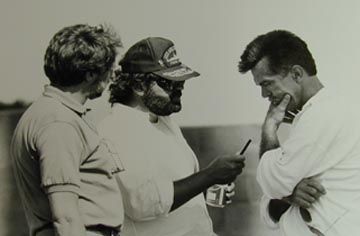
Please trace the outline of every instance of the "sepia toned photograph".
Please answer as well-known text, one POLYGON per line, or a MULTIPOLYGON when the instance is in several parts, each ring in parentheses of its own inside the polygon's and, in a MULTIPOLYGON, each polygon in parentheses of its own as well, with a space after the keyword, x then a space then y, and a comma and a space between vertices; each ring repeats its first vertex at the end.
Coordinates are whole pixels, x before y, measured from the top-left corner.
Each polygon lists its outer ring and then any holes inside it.
POLYGON ((0 3, 1 48, 0 125, 0 236, 326 236, 360 235, 360 120, 359 96, 360 78, 357 72, 360 64, 360 3, 354 0, 338 1, 321 1, 201 0, 196 1, 152 0, 118 0, 38 1, 5 0, 0 3))

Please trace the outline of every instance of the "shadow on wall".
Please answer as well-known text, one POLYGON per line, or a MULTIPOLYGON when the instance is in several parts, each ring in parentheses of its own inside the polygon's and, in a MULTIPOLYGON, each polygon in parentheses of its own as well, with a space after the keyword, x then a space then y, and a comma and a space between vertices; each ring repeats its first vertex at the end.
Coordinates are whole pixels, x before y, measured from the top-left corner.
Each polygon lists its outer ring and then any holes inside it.
MULTIPOLYGON (((221 236, 243 236, 277 235, 270 232, 261 224, 258 209, 258 203, 261 196, 261 191, 255 179, 256 167, 258 163, 258 150, 260 139, 260 125, 239 125, 235 126, 195 127, 186 127, 182 128, 183 133, 189 144, 193 149, 199 160, 202 169, 217 156, 225 154, 232 154, 237 152, 244 146, 248 139, 252 139, 252 143, 248 148, 245 154, 246 158, 246 167, 242 173, 235 182, 235 190, 236 194, 232 203, 224 208, 217 208, 209 207, 209 212, 213 221, 215 231, 221 236)), ((22 113, 22 109, 15 111, 0 111, 0 148, 1 152, 0 173, 1 187, 0 196, 0 234, 5 236, 9 235, 28 235, 28 230, 21 203, 17 191, 10 163, 9 150, 10 140, 14 129, 22 113)))

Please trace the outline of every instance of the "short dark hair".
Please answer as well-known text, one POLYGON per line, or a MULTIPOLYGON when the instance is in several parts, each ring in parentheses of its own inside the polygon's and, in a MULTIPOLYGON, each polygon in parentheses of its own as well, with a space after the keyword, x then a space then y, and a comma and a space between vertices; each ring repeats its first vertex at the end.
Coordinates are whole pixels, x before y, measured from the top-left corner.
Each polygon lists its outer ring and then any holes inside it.
POLYGON ((78 25, 69 26, 62 29, 53 36, 46 50, 44 61, 44 70, 52 85, 65 86, 71 86, 79 84, 84 81, 86 73, 89 72, 99 74, 103 73, 111 69, 117 54, 116 48, 122 46, 121 40, 109 26, 92 26, 85 24, 76 24, 78 25))
POLYGON ((287 74, 292 65, 301 65, 309 75, 316 75, 317 72, 315 62, 305 42, 293 33, 283 30, 275 30, 265 34, 260 35, 247 45, 245 50, 241 56, 241 59, 239 63, 238 68, 241 73, 244 73, 254 68, 259 61, 263 58, 268 58, 268 72, 272 74, 287 74))

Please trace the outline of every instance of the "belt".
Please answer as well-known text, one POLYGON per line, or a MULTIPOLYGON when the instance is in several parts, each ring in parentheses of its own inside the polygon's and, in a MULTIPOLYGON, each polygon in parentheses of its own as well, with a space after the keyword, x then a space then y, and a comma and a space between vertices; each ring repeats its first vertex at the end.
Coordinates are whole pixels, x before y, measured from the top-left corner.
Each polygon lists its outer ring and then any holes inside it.
POLYGON ((94 225, 92 226, 87 226, 86 229, 87 231, 99 233, 104 236, 120 236, 120 231, 117 229, 110 227, 102 225, 94 225))

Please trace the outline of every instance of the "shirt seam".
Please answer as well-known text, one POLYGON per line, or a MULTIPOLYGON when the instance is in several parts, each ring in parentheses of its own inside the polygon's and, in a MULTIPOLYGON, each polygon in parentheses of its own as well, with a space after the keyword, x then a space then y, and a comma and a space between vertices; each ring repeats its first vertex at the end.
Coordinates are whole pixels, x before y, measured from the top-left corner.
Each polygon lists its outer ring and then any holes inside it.
MULTIPOLYGON (((84 151, 86 148, 86 143, 83 137, 79 133, 76 126, 73 124, 69 122, 65 121, 57 120, 53 120, 55 121, 50 122, 39 129, 36 135, 35 136, 34 140, 38 140, 40 136, 44 131, 45 133, 46 128, 54 124, 65 124, 71 126, 75 131, 75 132, 80 139, 81 140, 82 148, 80 159, 80 161, 79 166, 83 161, 83 160, 85 157, 84 151)), ((36 143, 35 141, 34 143, 36 143)))

